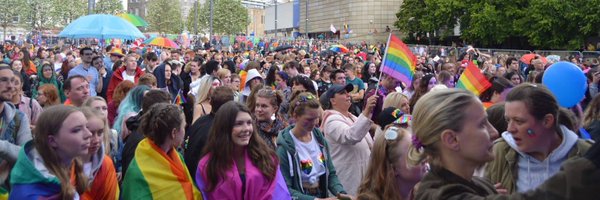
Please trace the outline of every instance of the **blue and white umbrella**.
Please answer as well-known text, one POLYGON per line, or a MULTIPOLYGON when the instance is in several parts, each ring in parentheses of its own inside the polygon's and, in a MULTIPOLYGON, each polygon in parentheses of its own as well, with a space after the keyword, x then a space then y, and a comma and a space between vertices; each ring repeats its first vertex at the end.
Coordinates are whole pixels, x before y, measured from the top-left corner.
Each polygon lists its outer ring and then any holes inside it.
POLYGON ((59 37, 74 38, 95 38, 100 40, 117 38, 122 39, 133 40, 139 38, 146 38, 141 31, 129 22, 117 16, 101 14, 94 14, 92 15, 82 16, 71 23, 60 32, 59 37))

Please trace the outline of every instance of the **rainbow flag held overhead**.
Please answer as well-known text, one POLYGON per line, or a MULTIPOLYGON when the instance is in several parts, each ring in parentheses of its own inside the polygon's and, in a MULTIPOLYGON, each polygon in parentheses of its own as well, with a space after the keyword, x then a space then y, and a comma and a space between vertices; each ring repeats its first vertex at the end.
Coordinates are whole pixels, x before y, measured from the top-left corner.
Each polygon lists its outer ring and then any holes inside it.
POLYGON ((155 144, 150 139, 146 138, 141 141, 135 151, 135 157, 131 162, 123 180, 122 187, 121 199, 124 200, 134 199, 139 200, 145 199, 150 200, 169 199, 202 200, 202 195, 199 190, 195 186, 186 166, 183 162, 183 157, 173 148, 167 153, 155 144))
POLYGON ((491 87, 491 84, 480 70, 473 62, 469 62, 466 68, 460 77, 456 87, 468 90, 472 92, 478 96, 490 87, 491 87))
POLYGON ((187 102, 185 98, 181 89, 179 89, 178 93, 173 102, 173 103, 177 105, 181 105, 187 102))
POLYGON ((390 33, 385 54, 381 66, 382 72, 397 79, 403 82, 408 86, 412 83, 412 79, 415 72, 416 64, 416 57, 404 43, 397 37, 393 34, 390 33))

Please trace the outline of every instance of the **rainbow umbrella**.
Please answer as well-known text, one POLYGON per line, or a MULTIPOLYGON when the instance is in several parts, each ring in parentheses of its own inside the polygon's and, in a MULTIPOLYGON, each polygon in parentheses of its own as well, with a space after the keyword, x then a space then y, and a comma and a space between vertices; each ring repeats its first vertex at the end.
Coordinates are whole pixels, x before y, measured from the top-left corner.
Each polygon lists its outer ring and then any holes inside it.
POLYGON ((118 14, 117 16, 122 18, 131 23, 135 26, 140 27, 147 27, 148 25, 148 24, 145 20, 138 16, 134 14, 126 13, 120 13, 122 14, 118 14))
POLYGON ((346 47, 342 45, 333 45, 330 47, 330 51, 331 50, 335 52, 338 52, 345 53, 349 52, 349 49, 346 47))
POLYGON ((148 38, 145 42, 144 40, 144 44, 152 45, 167 48, 172 48, 176 49, 180 47, 173 41, 165 37, 154 37, 149 39, 148 38))

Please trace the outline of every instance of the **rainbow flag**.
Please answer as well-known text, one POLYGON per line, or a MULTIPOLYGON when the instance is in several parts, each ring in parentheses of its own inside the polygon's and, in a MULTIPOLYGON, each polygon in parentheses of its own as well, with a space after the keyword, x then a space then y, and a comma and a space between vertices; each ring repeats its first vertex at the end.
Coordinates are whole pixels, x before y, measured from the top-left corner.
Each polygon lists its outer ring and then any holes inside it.
POLYGON ((1 187, 0 188, 0 200, 8 200, 9 194, 7 190, 5 188, 1 187))
POLYGON ((111 200, 115 200, 119 199, 119 188, 116 171, 112 160, 108 155, 104 155, 102 163, 100 168, 95 176, 93 181, 91 185, 86 192, 80 195, 80 200, 93 200, 98 199, 111 200))
POLYGON ((180 105, 181 105, 187 102, 185 98, 181 89, 179 89, 178 93, 173 102, 173 104, 180 105))
POLYGON ((478 96, 487 89, 491 87, 491 83, 487 79, 480 70, 473 62, 469 62, 466 68, 460 77, 456 87, 468 90, 472 92, 478 96))
POLYGON ((130 165, 127 171, 122 184, 122 194, 121 199, 125 200, 132 199, 163 199, 170 200, 177 196, 176 199, 197 200, 202 200, 202 195, 194 184, 186 166, 183 161, 183 157, 177 153, 176 149, 172 148, 167 155, 161 148, 154 144, 150 139, 146 138, 140 142, 135 152, 135 156, 130 165))
POLYGON ((416 57, 404 43, 398 38, 394 35, 390 33, 388 41, 386 50, 382 64, 382 72, 395 78, 403 82, 407 85, 410 85, 412 82, 412 78, 414 74, 416 66, 416 57))

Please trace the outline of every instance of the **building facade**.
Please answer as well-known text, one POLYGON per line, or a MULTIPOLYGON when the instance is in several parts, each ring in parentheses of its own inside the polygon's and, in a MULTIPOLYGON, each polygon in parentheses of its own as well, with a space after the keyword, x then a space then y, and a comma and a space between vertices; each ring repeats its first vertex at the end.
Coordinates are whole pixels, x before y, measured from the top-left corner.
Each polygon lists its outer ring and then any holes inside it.
POLYGON ((385 32, 387 28, 393 29, 393 24, 396 20, 396 13, 398 12, 403 1, 401 0, 298 0, 300 5, 300 17, 298 30, 300 35, 304 35, 308 32, 310 37, 346 38, 360 37, 371 34, 385 32), (332 25, 338 31, 334 34, 331 30, 332 25))
POLYGON ((299 6, 298 1, 289 1, 282 3, 278 3, 277 6, 273 5, 266 8, 265 11, 265 30, 266 36, 271 37, 275 37, 277 32, 277 37, 289 37, 293 36, 298 32, 299 20, 299 6))

